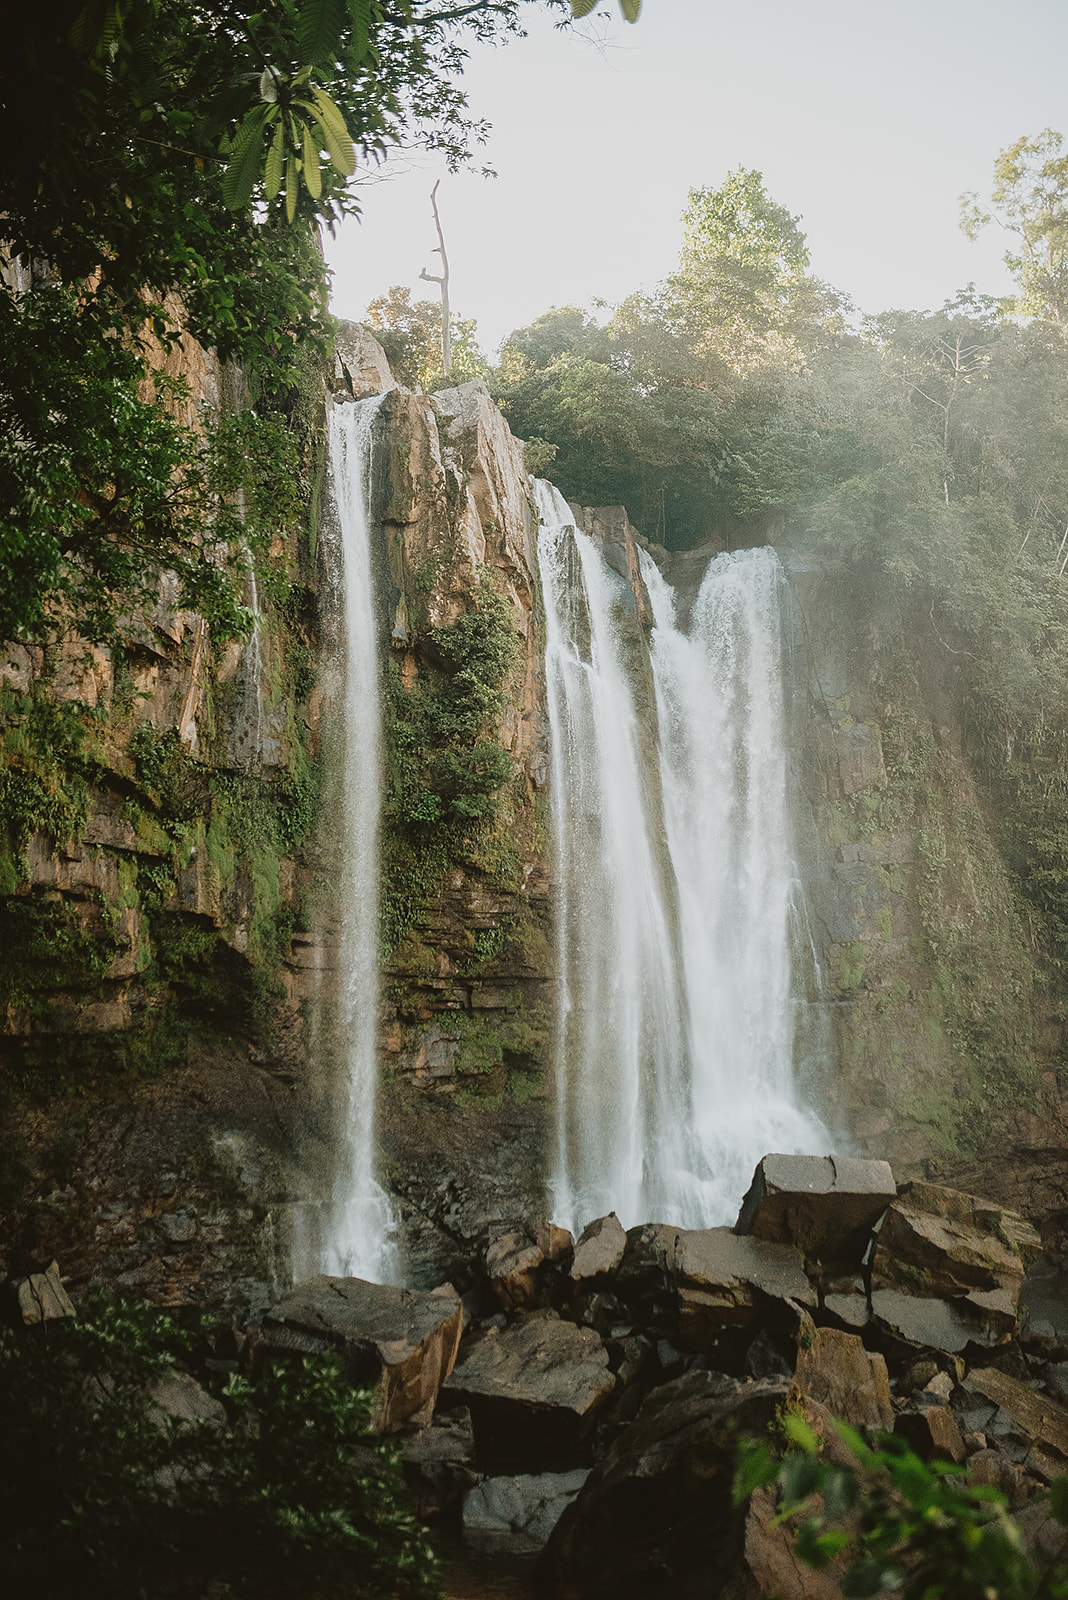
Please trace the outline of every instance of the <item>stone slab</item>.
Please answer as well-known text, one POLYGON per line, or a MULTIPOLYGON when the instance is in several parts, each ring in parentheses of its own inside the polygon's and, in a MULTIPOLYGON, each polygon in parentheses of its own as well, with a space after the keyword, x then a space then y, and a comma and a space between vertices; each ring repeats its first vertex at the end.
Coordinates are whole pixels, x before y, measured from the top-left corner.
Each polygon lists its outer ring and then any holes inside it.
POLYGON ((320 1275, 298 1284, 266 1314, 256 1342, 257 1361, 273 1353, 316 1353, 328 1350, 341 1351, 354 1382, 371 1389, 377 1396, 374 1424, 389 1432, 417 1414, 431 1414, 440 1386, 453 1368, 462 1331, 462 1307, 458 1296, 369 1283, 360 1279, 320 1275))
POLYGON ((770 1154, 759 1163, 735 1224, 735 1233, 799 1247, 812 1259, 843 1264, 860 1262, 874 1226, 898 1192, 887 1162, 837 1156, 770 1154))

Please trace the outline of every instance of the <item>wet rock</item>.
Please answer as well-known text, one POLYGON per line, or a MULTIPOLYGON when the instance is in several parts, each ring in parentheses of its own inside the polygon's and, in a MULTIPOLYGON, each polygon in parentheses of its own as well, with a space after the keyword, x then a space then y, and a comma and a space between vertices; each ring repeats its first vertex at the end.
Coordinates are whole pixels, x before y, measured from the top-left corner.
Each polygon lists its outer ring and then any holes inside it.
POLYGON ((595 1415, 614 1390, 616 1381, 609 1369, 609 1354, 597 1333, 549 1315, 535 1315, 502 1332, 492 1329, 464 1356, 444 1386, 443 1399, 469 1406, 480 1453, 499 1461, 522 1460, 563 1467, 577 1464, 595 1415))
POLYGON ((593 1281, 610 1277, 622 1264, 627 1242, 627 1235, 614 1212, 588 1224, 583 1230, 576 1244, 569 1275, 572 1284, 577 1288, 590 1286, 593 1281))
POLYGON ((864 1279, 859 1274, 831 1279, 823 1285, 822 1308, 825 1316, 848 1331, 860 1330, 867 1325, 871 1316, 871 1308, 864 1279))
POLYGON ((786 1383, 740 1383, 713 1372, 692 1372, 651 1392, 634 1422, 620 1433, 590 1475, 578 1497, 561 1518, 545 1550, 539 1569, 549 1592, 585 1600, 681 1600, 718 1594, 734 1562, 742 1541, 744 1514, 732 1506, 731 1487, 738 1434, 762 1434, 787 1396, 786 1383))
POLYGON ((369 1283, 359 1279, 321 1275, 302 1282, 266 1313, 255 1346, 256 1363, 273 1354, 341 1351, 354 1382, 376 1391, 375 1425, 390 1432, 418 1413, 431 1413, 442 1382, 452 1370, 461 1337, 462 1307, 457 1297, 369 1283))
POLYGON ((682 1230, 672 1226, 657 1224, 645 1224, 627 1230, 624 1255, 615 1277, 615 1292, 634 1312, 640 1325, 656 1330, 673 1328, 677 1318, 677 1256, 682 1230))
POLYGON ((1016 1327, 1014 1305, 1008 1292, 1000 1289, 985 1293, 978 1291, 944 1300, 905 1293, 894 1289, 873 1291, 871 1299, 873 1322, 895 1351, 909 1345, 951 1353, 962 1352, 972 1345, 988 1349, 1010 1340, 1016 1327))
POLYGON ((490 1478, 477 1485, 465 1497, 463 1511, 464 1536, 470 1543, 532 1554, 542 1549, 563 1513, 581 1489, 589 1474, 588 1469, 579 1468, 565 1473, 549 1473, 490 1478))
POLYGON ((799 1252, 791 1246, 734 1234, 729 1228, 724 1227, 706 1230, 679 1231, 675 1259, 678 1305, 678 1340, 688 1351, 707 1351, 725 1328, 742 1328, 751 1322, 765 1299, 789 1301, 796 1305, 816 1306, 816 1295, 804 1271, 799 1252))
POLYGON ((735 1224, 735 1233, 799 1247, 805 1254, 823 1262, 861 1262, 872 1228, 897 1193, 890 1167, 886 1162, 833 1156, 768 1155, 759 1163, 735 1224))
POLYGON ((881 1355, 869 1353, 858 1336, 833 1328, 814 1328, 810 1324, 803 1328, 794 1376, 794 1386, 801 1393, 820 1403, 832 1414, 855 1426, 867 1426, 886 1429, 892 1427, 894 1419, 886 1361, 881 1355))
POLYGON ((550 1223, 533 1222, 519 1224, 493 1237, 486 1252, 485 1269, 498 1302, 507 1310, 523 1309, 538 1304, 548 1287, 551 1274, 547 1269, 557 1264, 563 1267, 572 1247, 572 1236, 568 1231, 550 1223))
POLYGON ((1037 1233, 1021 1217, 991 1202, 942 1186, 917 1182, 904 1185, 883 1220, 872 1262, 873 1289, 893 1288, 929 1296, 953 1296, 969 1291, 1005 1291, 1010 1297, 1014 1316, 1025 1266, 1039 1245, 1037 1233))

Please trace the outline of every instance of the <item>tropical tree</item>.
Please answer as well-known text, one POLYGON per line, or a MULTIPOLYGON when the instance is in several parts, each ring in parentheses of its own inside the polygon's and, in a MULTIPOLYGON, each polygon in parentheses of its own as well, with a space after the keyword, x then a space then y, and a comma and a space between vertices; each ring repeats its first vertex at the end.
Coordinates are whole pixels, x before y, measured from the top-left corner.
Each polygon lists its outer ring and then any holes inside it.
POLYGON ((1022 290, 1015 307, 1021 314, 1047 318, 1063 326, 1068 325, 1068 154, 1062 154, 1062 134, 1048 127, 1034 137, 1022 137, 997 156, 990 208, 981 205, 975 192, 961 196, 961 227, 973 241, 992 220, 1014 235, 1018 243, 1006 253, 1005 261, 1022 290))

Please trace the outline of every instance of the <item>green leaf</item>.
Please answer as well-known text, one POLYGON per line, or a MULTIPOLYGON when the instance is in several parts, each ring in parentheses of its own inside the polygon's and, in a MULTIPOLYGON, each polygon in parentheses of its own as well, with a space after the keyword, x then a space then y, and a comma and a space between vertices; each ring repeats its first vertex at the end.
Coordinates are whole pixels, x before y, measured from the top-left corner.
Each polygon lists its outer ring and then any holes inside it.
POLYGON ((265 179, 265 190, 268 201, 273 201, 277 196, 281 187, 284 165, 284 123, 279 119, 267 156, 265 179))
POLYGON ((818 1451, 818 1440, 812 1429, 796 1411, 788 1410, 783 1417, 782 1422, 783 1430, 789 1440, 805 1452, 814 1453, 818 1451))
POLYGON ((779 1477, 788 1506, 795 1507, 803 1502, 819 1485, 820 1465, 817 1457, 813 1454, 794 1452, 786 1456, 781 1465, 779 1477))
POLYGON ((575 19, 580 19, 591 13, 598 0, 571 0, 571 4, 572 14, 575 19))
POLYGON ((639 19, 641 8, 641 0, 620 0, 620 7, 623 15, 627 22, 632 23, 636 23, 639 19))
POLYGON ((305 124, 303 134, 303 172, 306 185, 313 199, 319 199, 322 190, 319 156, 311 125, 305 124))
POLYGON ((345 18, 346 0, 302 0, 297 21, 297 39, 301 60, 312 65, 324 65, 336 59, 345 18))
POLYGON ((352 23, 352 39, 349 51, 348 60, 350 66, 356 66, 366 56, 370 42, 371 14, 371 0, 349 0, 349 11, 352 23))
POLYGON ((316 85, 311 89, 313 104, 301 102, 313 115, 321 128, 324 142, 332 165, 343 176, 351 176, 355 170, 356 164, 355 148, 341 112, 327 93, 316 85))
POLYGON ((259 83, 259 92, 262 100, 271 103, 277 102, 277 80, 272 70, 268 67, 264 69, 260 76, 259 83))
POLYGON ((260 168, 263 129, 267 108, 262 104, 250 111, 238 129, 232 143, 229 162, 223 177, 223 201, 229 209, 242 209, 249 203, 260 168))
POLYGON ((749 1442, 740 1447, 732 1487, 732 1500, 735 1507, 744 1504, 756 1489, 774 1481, 778 1474, 779 1464, 765 1444, 749 1442))
POLYGON ((294 220, 298 195, 299 178, 296 155, 291 151, 288 156, 286 166, 286 209, 287 219, 290 223, 294 220))

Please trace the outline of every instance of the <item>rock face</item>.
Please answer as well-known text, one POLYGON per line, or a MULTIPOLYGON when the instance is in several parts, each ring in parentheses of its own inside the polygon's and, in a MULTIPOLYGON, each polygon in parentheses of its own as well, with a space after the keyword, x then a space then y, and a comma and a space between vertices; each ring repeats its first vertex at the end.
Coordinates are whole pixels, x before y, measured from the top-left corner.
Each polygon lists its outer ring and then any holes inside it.
POLYGON ((802 1334, 794 1378, 795 1385, 800 1394, 818 1402, 832 1415, 859 1427, 892 1428, 894 1419, 886 1360, 881 1355, 868 1353, 859 1337, 840 1330, 825 1327, 815 1328, 810 1325, 802 1334))
POLYGON ((974 1291, 1005 1290, 1014 1307, 1027 1265, 1040 1248, 1038 1234, 1027 1223, 994 1203, 926 1182, 906 1183, 886 1212, 872 1262, 873 1287, 896 1287, 937 1296, 947 1296, 974 1291))
POLYGON ((354 1382, 377 1393, 375 1426, 392 1432, 417 1414, 429 1418, 441 1386, 453 1368, 462 1330, 462 1309, 456 1297, 368 1283, 360 1279, 318 1276, 299 1284, 265 1315, 256 1345, 257 1360, 287 1353, 341 1352, 354 1382))
POLYGON ((550 1473, 486 1479, 466 1495, 463 1508, 463 1527, 466 1540, 479 1547, 491 1548, 499 1544, 516 1553, 532 1553, 542 1549, 564 1511, 572 1502, 590 1474, 582 1468, 565 1473, 550 1473))

